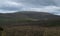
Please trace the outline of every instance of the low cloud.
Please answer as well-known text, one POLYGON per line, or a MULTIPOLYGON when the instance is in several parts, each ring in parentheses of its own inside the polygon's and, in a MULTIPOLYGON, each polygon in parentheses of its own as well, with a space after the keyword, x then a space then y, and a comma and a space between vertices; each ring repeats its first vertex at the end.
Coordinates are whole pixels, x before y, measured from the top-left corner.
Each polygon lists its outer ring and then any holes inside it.
POLYGON ((59 5, 60 1, 59 3, 60 0, 0 0, 0 13, 11 13, 15 11, 33 11, 46 12, 57 14, 60 14, 59 11, 60 13, 60 3, 59 5))

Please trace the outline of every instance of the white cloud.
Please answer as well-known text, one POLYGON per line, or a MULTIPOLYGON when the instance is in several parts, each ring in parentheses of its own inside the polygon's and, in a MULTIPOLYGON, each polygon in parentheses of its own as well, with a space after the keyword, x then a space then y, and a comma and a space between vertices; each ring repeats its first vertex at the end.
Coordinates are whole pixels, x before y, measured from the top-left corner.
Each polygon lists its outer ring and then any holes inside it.
POLYGON ((28 11, 36 11, 47 12, 51 12, 55 11, 60 10, 60 7, 52 6, 44 6, 46 7, 39 8, 35 8, 29 7, 31 8, 27 7, 29 8, 24 8, 21 10, 28 11))
POLYGON ((9 1, 5 3, 10 6, 23 6, 23 4, 21 3, 11 2, 13 1, 9 1))
POLYGON ((15 11, 39 11, 39 12, 49 12, 49 13, 54 13, 55 14, 56 13, 56 14, 60 14, 59 12, 60 12, 60 6, 59 6, 60 4, 59 4, 60 2, 59 2, 60 0, 50 0, 50 1, 48 1, 46 0, 46 1, 43 0, 39 0, 37 1, 37 0, 34 1, 34 0, 29 0, 28 2, 27 0, 0 0, 0 12, 2 12, 2 13, 7 13, 8 12, 9 13, 10 12, 10 13, 15 11), (52 4, 53 3, 55 4, 56 3, 56 5, 48 5, 48 4, 52 4), (46 5, 46 2, 48 2, 48 4, 46 5), (42 4, 44 4, 43 6, 42 4), (45 2, 43 3, 43 2, 45 2), (40 4, 39 4, 40 3, 40 4), (45 4, 44 3, 45 3, 45 4), (45 6, 44 6, 45 5, 45 6), (57 6, 56 6, 57 5, 57 6), (58 13, 57 13, 58 12, 58 13))

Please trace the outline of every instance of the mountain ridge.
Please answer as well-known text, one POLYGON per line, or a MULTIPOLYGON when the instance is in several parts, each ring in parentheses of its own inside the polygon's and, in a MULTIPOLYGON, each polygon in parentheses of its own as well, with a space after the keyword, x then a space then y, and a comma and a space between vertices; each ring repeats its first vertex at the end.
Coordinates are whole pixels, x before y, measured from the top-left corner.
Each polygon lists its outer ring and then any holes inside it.
POLYGON ((60 16, 48 13, 44 12, 40 12, 32 11, 22 11, 20 12, 10 13, 6 13, 4 14, 0 13, 0 19, 1 17, 12 18, 31 18, 35 19, 48 18, 60 18, 60 16))

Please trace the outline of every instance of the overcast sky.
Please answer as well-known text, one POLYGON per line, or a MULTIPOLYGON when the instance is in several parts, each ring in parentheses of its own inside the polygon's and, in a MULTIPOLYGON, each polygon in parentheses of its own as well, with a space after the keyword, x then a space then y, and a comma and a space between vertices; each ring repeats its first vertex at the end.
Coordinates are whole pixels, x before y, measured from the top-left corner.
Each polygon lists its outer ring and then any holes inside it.
POLYGON ((60 0, 0 0, 0 13, 9 13, 17 11, 38 11, 42 12, 40 11, 45 12, 50 12, 51 13, 58 14, 59 16, 60 12, 60 0))

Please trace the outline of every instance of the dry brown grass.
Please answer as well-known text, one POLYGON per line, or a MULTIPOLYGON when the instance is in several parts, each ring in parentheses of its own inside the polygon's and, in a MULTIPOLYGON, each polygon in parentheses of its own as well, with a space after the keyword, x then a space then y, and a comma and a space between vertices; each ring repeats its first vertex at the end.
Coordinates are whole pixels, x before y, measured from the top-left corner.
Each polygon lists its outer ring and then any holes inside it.
POLYGON ((16 27, 17 26, 14 27, 6 28, 4 32, 3 33, 4 35, 2 36, 60 36, 60 27, 45 27, 33 26, 18 26, 16 27))

